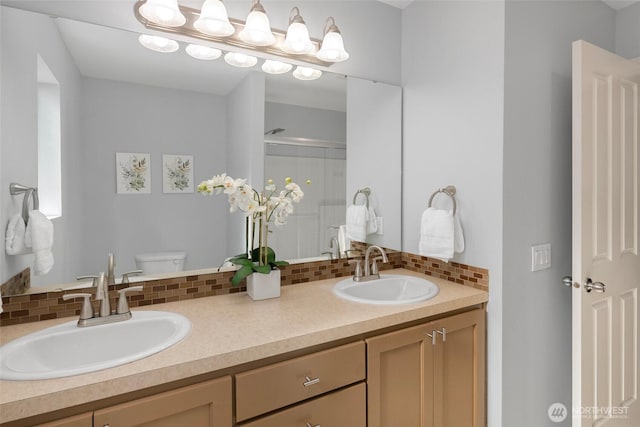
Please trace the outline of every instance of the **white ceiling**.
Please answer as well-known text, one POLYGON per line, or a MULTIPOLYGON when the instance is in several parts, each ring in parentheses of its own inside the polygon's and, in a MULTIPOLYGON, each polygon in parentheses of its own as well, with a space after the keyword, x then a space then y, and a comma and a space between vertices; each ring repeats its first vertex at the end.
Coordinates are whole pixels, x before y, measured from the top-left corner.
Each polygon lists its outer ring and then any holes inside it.
MULTIPOLYGON (((601 0, 615 10, 619 10, 624 8, 635 3, 640 2, 640 0, 601 0)), ((402 9, 406 8, 406 7, 415 0, 377 0, 379 1, 393 6, 402 9)), ((455 1, 451 0, 449 1, 455 1)))

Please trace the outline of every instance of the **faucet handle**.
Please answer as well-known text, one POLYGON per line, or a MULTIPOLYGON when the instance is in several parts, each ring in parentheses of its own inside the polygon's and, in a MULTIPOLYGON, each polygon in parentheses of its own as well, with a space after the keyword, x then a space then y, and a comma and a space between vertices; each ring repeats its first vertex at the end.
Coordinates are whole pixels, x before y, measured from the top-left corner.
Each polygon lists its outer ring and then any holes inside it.
POLYGON ((66 294, 62 296, 63 300, 68 300, 78 298, 84 298, 83 304, 81 310, 79 320, 83 320, 90 319, 94 316, 93 309, 90 299, 93 294, 85 293, 74 293, 72 294, 66 294))
POLYGON ((126 284, 130 283, 129 278, 129 276, 134 275, 142 274, 142 270, 134 270, 132 271, 126 272, 122 274, 121 284, 126 284))
POLYGON ((77 275, 76 280, 80 281, 81 280, 92 279, 92 287, 96 287, 97 286, 97 282, 98 276, 96 275, 81 275, 83 276, 78 276, 77 275))
POLYGON ((127 300, 126 293, 131 292, 139 292, 143 290, 143 286, 133 286, 122 289, 118 291, 119 296, 117 305, 116 314, 123 314, 129 312, 129 308, 127 300))
POLYGON ((331 262, 334 258, 334 256, 333 252, 326 251, 328 252, 321 252, 321 255, 329 255, 329 260, 331 260, 331 262))
POLYGON ((377 263, 377 261, 388 262, 381 256, 379 256, 372 259, 371 274, 375 275, 379 274, 379 269, 377 263))
POLYGON ((363 273, 361 261, 360 259, 355 259, 353 260, 349 260, 348 263, 351 264, 355 264, 355 266, 354 279, 358 279, 362 277, 363 277, 363 273))

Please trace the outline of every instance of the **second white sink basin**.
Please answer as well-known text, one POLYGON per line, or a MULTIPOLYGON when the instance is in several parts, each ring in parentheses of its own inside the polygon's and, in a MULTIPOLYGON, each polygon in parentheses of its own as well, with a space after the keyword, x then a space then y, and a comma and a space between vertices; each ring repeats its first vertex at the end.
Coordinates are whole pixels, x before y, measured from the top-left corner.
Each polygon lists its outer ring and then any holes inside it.
POLYGON ((412 276, 398 275, 381 275, 379 279, 361 282, 356 282, 351 277, 341 281, 334 286, 333 291, 338 296, 347 300, 364 303, 373 304, 397 304, 421 302, 435 297, 439 291, 439 287, 434 283, 425 279, 412 276))
POLYGON ((64 377, 96 371, 128 363, 164 350, 182 340, 191 330, 191 322, 185 317, 176 313, 152 311, 135 311, 131 319, 120 322, 81 328, 77 326, 76 320, 42 330, 25 336, 10 342, 0 348, 0 380, 37 380, 64 377))

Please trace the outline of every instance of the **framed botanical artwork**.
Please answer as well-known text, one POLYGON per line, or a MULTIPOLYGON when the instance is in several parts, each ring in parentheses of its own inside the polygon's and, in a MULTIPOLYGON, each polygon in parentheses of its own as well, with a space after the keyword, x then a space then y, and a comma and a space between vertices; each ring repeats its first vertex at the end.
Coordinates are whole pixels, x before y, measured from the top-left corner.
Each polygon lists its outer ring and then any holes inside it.
POLYGON ((151 194, 151 166, 149 153, 116 153, 116 170, 117 194, 151 194))
POLYGON ((163 193, 194 193, 193 178, 193 167, 194 161, 192 155, 162 155, 163 171, 163 193))

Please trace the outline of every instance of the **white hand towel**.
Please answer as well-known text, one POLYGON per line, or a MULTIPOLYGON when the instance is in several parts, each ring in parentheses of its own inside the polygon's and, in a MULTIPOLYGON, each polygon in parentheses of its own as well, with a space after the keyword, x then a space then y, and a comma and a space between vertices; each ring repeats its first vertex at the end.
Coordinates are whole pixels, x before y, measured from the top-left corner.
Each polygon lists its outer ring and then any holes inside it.
POLYGON ((432 208, 427 208, 422 214, 420 235, 419 248, 419 254, 425 256, 436 258, 447 262, 453 257, 454 251, 454 218, 451 211, 432 208))
POLYGON ((364 205, 352 205, 347 208, 346 217, 346 234, 349 239, 363 242, 366 240, 367 228, 368 208, 364 205))
POLYGON ((373 234, 377 232, 377 216, 375 211, 373 207, 369 207, 368 210, 367 215, 367 234, 373 234))
POLYGON ((14 255, 27 254, 32 252, 25 246, 25 238, 26 226, 21 214, 16 214, 10 218, 7 228, 5 238, 5 250, 8 255, 14 255))
POLYGON ((51 250, 53 245, 54 233, 53 223, 43 214, 37 210, 33 210, 29 212, 29 220, 26 228, 25 239, 25 245, 31 248, 35 254, 34 275, 44 275, 50 271, 54 264, 54 259, 51 250))
POLYGON ((350 239, 347 236, 347 230, 346 225, 340 225, 338 232, 338 245, 339 245, 341 252, 342 250, 341 257, 345 252, 345 251, 350 249, 351 247, 350 239))
POLYGON ((454 253, 460 253, 464 251, 465 247, 463 232, 459 218, 456 213, 454 216, 454 253))

